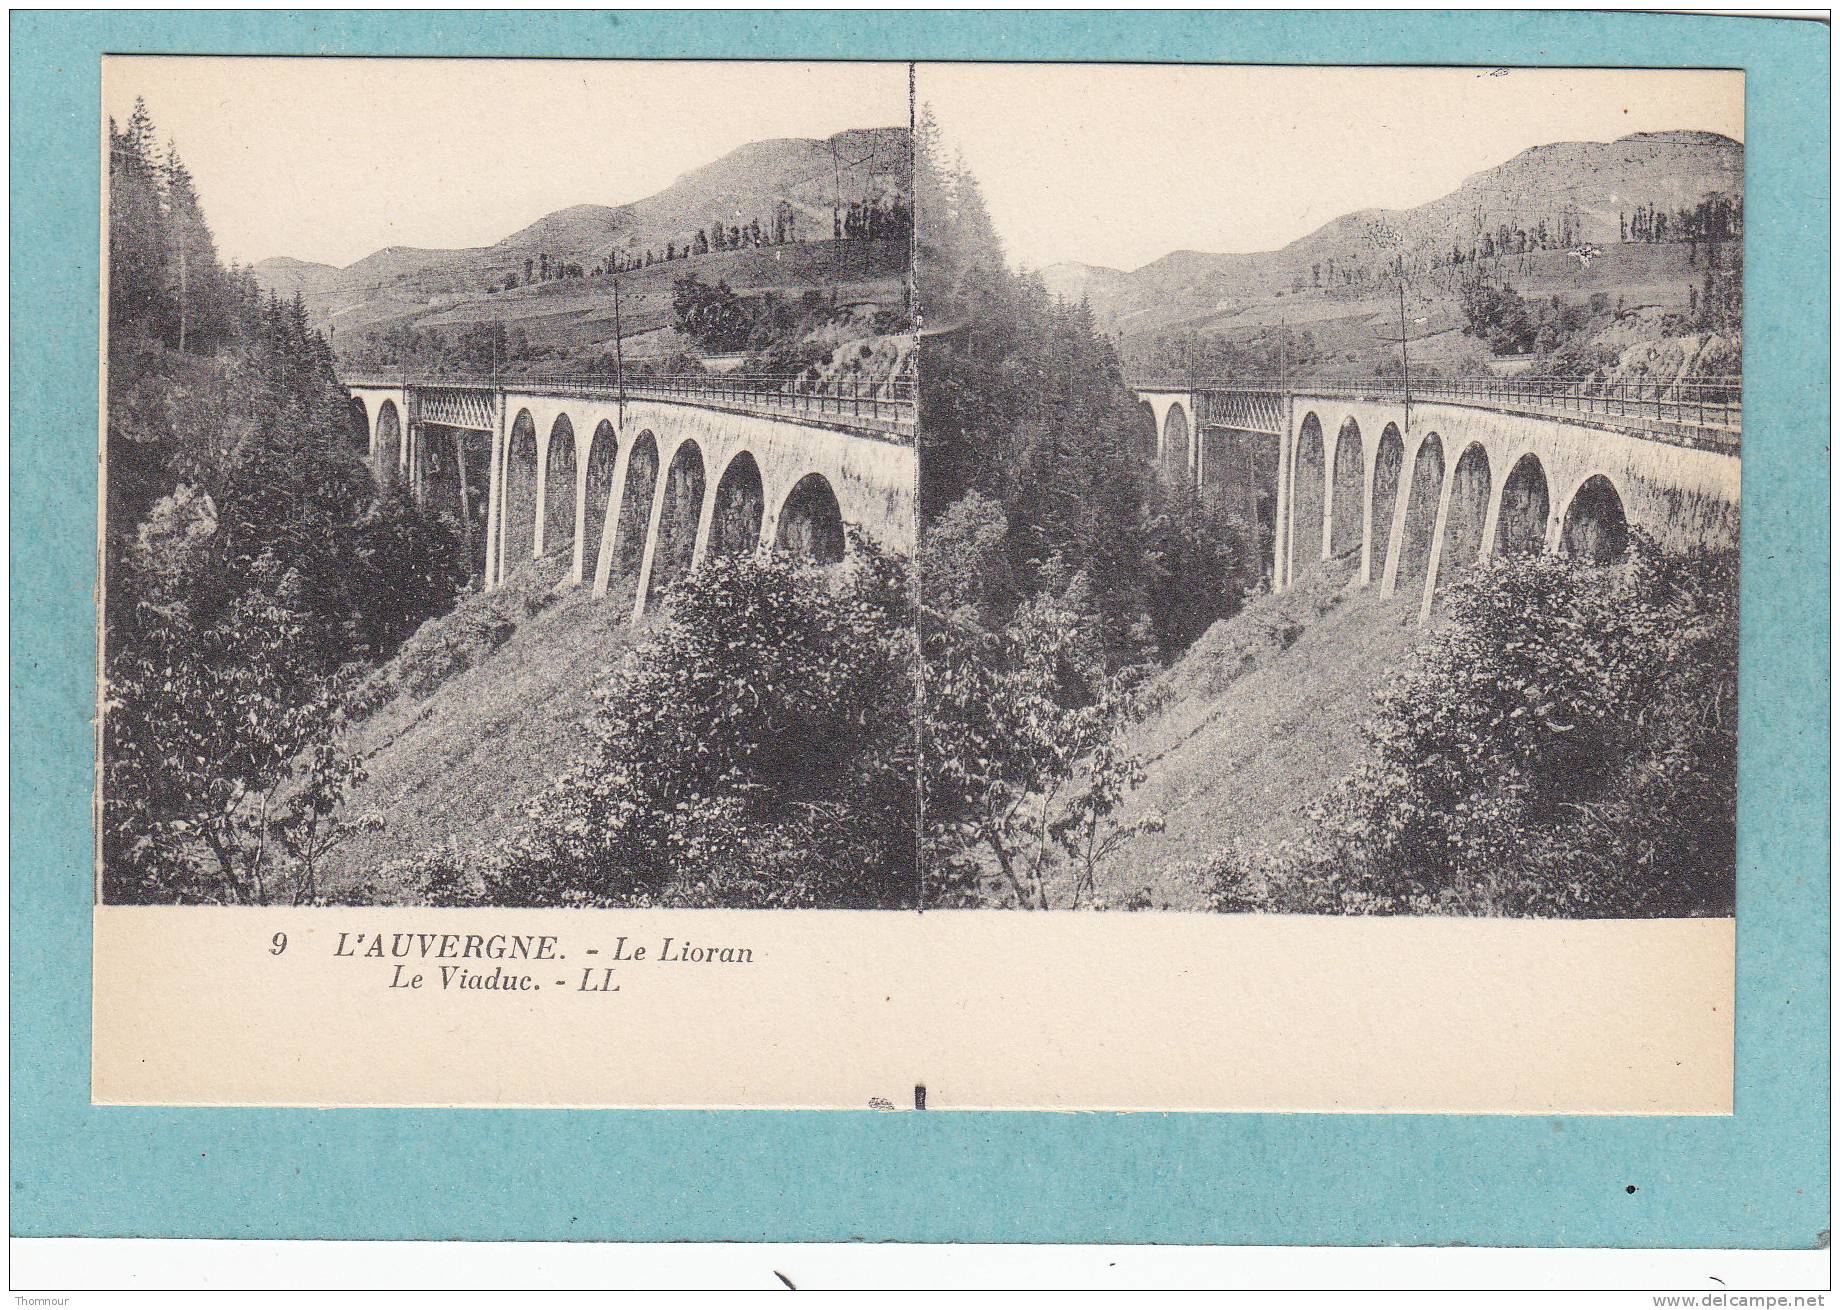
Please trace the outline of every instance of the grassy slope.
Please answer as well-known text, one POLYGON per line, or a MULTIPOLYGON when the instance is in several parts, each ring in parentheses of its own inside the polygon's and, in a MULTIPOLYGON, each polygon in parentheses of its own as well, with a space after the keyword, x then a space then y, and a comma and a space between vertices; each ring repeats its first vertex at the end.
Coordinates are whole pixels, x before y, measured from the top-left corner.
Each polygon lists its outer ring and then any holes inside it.
MULTIPOLYGON (((361 288, 329 284, 308 295, 308 309, 317 327, 333 326, 347 342, 366 331, 412 326, 457 332, 473 324, 501 322, 524 331, 534 344, 573 349, 613 346, 613 280, 589 277, 543 282, 510 290, 487 291, 488 286, 501 286, 507 269, 487 259, 489 252, 475 252, 483 263, 457 268, 438 266, 361 288)), ((906 293, 906 243, 885 240, 828 241, 735 251, 720 251, 628 271, 620 276, 621 329, 628 339, 670 324, 673 280, 693 273, 709 284, 724 280, 739 294, 756 295, 769 290, 794 301, 808 290, 836 291, 840 302, 900 308, 906 293)))
POLYGON ((637 634, 628 621, 630 597, 611 593, 598 603, 587 588, 555 585, 567 568, 562 556, 554 556, 521 569, 504 592, 466 597, 454 612, 431 621, 379 675, 394 682, 416 671, 433 686, 404 686, 373 712, 357 731, 356 745, 367 757, 368 781, 353 795, 347 813, 379 812, 386 820, 383 832, 361 835, 336 853, 322 883, 332 898, 391 899, 409 889, 384 886, 361 888, 383 862, 444 841, 462 849, 491 842, 509 819, 573 761, 584 741, 581 725, 593 709, 593 690, 612 671, 637 634), (470 643, 473 633, 508 621, 515 624, 507 640, 461 671, 443 679, 427 652, 470 643))
POLYGON ((1184 867, 1202 860, 1230 836, 1275 843, 1299 832, 1309 805, 1356 765, 1360 757, 1360 728, 1382 683, 1407 657, 1422 635, 1411 600, 1379 601, 1374 589, 1349 589, 1350 563, 1338 560, 1282 596, 1260 596, 1233 618, 1217 624, 1164 676, 1172 697, 1163 710, 1136 727, 1129 747, 1147 762, 1147 780, 1127 801, 1127 821, 1155 807, 1164 813, 1164 831, 1139 835, 1100 871, 1098 893, 1114 905, 1146 890, 1153 905, 1180 910, 1206 909, 1204 890, 1184 867))
MULTIPOLYGON (((1298 832, 1310 804, 1357 763, 1361 725, 1380 685, 1422 636, 1410 600, 1379 601, 1372 589, 1349 589, 1350 563, 1339 560, 1283 595, 1258 597, 1233 619, 1217 624, 1164 676, 1170 698, 1164 708, 1134 729, 1129 747, 1147 761, 1147 781, 1127 800, 1127 819, 1154 807, 1165 814, 1165 830, 1136 837, 1100 871, 1099 893, 1115 905, 1146 891, 1152 904, 1180 910, 1206 909, 1204 890, 1187 870, 1231 835, 1274 843, 1298 832)), ((335 854, 321 881, 330 897, 390 901, 411 889, 371 883, 383 862, 444 841, 463 849, 486 844, 578 754, 593 695, 638 635, 628 622, 629 596, 593 601, 587 589, 556 585, 565 564, 555 556, 519 571, 504 591, 466 597, 453 613, 431 621, 377 677, 391 690, 356 732, 371 776, 352 798, 349 813, 379 812, 387 823, 383 831, 358 837, 335 854)))
MULTIPOLYGON (((1397 303, 1381 286, 1358 291, 1309 287, 1302 290, 1229 297, 1216 306, 1190 307, 1174 296, 1135 305, 1116 319, 1130 346, 1163 332, 1194 330, 1246 343, 1280 325, 1311 333, 1323 358, 1302 366, 1304 371, 1368 373, 1381 356, 1398 350, 1386 340, 1397 336, 1397 303)), ((1650 321, 1643 337, 1659 337, 1662 329, 1652 321, 1660 311, 1685 312, 1689 286, 1698 286, 1706 272, 1704 260, 1690 264, 1687 244, 1612 244, 1588 267, 1564 252, 1552 251, 1488 263, 1483 267, 1532 300, 1557 295, 1568 304, 1581 304, 1600 291, 1632 315, 1626 322, 1650 321)), ((1486 353, 1479 339, 1463 335, 1458 285, 1472 270, 1468 265, 1414 278, 1408 308, 1413 364, 1449 368, 1486 353)))

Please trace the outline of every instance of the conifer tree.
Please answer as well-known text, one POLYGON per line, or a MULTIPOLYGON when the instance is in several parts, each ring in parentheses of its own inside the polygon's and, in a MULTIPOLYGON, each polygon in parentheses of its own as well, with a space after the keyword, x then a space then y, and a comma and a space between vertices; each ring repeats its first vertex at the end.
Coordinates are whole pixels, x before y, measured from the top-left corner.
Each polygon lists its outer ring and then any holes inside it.
POLYGON ((263 294, 249 268, 220 264, 195 183, 174 146, 156 154, 152 117, 139 102, 125 127, 109 123, 107 501, 104 548, 105 776, 102 833, 105 897, 112 901, 273 899, 284 894, 266 870, 292 795, 335 802, 351 778, 331 743, 340 668, 377 659, 451 599, 462 573, 458 545, 448 528, 400 496, 379 492, 351 438, 351 399, 336 377, 330 343, 312 327, 304 295, 263 294))

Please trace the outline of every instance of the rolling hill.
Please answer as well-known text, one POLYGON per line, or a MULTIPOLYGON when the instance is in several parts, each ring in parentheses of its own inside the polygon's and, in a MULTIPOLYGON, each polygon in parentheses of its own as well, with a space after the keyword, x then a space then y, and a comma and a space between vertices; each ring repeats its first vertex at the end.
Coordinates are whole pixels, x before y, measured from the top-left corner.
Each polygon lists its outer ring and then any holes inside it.
POLYGON ((1640 133, 1611 142, 1567 142, 1535 147, 1471 177, 1449 195, 1405 211, 1365 210, 1342 216, 1277 251, 1246 253, 1177 251, 1130 271, 1066 262, 1039 270, 1048 290, 1070 300, 1086 298, 1102 325, 1128 342, 1178 330, 1249 337, 1278 323, 1311 329, 1332 353, 1366 354, 1379 333, 1397 330, 1397 306, 1386 272, 1397 263, 1409 274, 1411 337, 1429 347, 1429 358, 1460 347, 1454 289, 1473 264, 1453 262, 1453 254, 1479 257, 1481 264, 1525 293, 1580 298, 1602 291, 1632 307, 1683 307, 1699 253, 1685 241, 1625 241, 1626 225, 1640 207, 1672 213, 1714 196, 1742 203, 1744 155, 1741 143, 1705 132, 1640 133), (1489 253, 1505 227, 1510 237, 1508 256, 1489 253))
POLYGON ((504 323, 522 328, 532 341, 566 352, 593 352, 611 343, 612 283, 592 274, 614 256, 642 264, 621 277, 623 335, 656 333, 668 318, 670 281, 691 271, 706 281, 726 280, 743 294, 770 291, 793 297, 816 289, 844 304, 893 308, 903 304, 907 277, 906 241, 884 238, 834 239, 833 205, 907 203, 911 176, 911 145, 906 128, 852 129, 824 140, 780 139, 751 143, 684 175, 655 195, 619 206, 582 203, 552 213, 490 246, 453 250, 389 246, 342 269, 283 257, 261 261, 253 270, 260 284, 285 297, 302 294, 313 326, 326 330, 342 354, 367 333, 407 327, 460 331, 473 324, 504 323), (743 229, 758 223, 764 240, 665 261, 667 247, 681 253, 694 247, 699 230, 712 235, 717 224, 743 229), (525 282, 543 263, 581 266, 583 276, 525 282), (643 266, 648 252, 659 262, 643 266))

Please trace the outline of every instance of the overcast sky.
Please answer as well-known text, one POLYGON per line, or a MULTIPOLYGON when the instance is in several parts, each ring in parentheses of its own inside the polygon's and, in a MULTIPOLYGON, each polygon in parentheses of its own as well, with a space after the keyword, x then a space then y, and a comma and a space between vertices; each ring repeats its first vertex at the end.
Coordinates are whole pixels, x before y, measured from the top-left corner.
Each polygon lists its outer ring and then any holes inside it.
POLYGON ((751 141, 782 137, 824 138, 848 128, 902 126, 908 122, 908 70, 905 64, 682 63, 638 61, 134 58, 105 61, 104 110, 124 123, 137 95, 144 96, 163 142, 172 136, 196 181, 222 256, 248 262, 280 254, 343 266, 385 246, 463 247, 491 244, 552 211, 579 203, 620 204, 658 192, 684 173, 751 141))
POLYGON ((1371 207, 1402 208, 1438 199, 1471 175, 1535 145, 1568 140, 1610 140, 1642 130, 1702 129, 1743 140, 1741 73, 1611 70, 1333 69, 1222 67, 922 64, 917 71, 917 97, 932 106, 949 145, 960 149, 978 180, 1013 263, 1039 267, 1070 259, 1131 270, 1179 248, 1231 253, 1276 249, 1349 211, 1371 207))
MULTIPOLYGON (((552 211, 577 203, 621 204, 657 192, 682 174, 754 139, 827 136, 844 128, 897 125, 907 120, 907 68, 902 64, 678 63, 641 61, 135 58, 105 62, 104 109, 121 121, 143 94, 163 138, 174 137, 197 182, 222 254, 246 262, 281 254, 342 265, 389 245, 456 247, 490 244, 552 211)), ((978 176, 1013 261, 1037 267, 1070 259, 1131 269, 1176 249, 1239 251, 1274 249, 1353 209, 1423 204, 1531 145, 1681 128, 1713 130, 1742 140, 1742 76, 1700 72, 1287 68, 985 64, 920 66, 919 93, 978 176)))

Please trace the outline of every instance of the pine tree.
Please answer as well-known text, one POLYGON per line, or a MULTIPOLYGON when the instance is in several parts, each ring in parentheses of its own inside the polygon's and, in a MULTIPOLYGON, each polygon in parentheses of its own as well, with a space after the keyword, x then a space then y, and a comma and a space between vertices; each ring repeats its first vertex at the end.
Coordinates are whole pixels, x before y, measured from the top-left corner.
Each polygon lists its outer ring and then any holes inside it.
POLYGON ((211 350, 222 334, 198 329, 221 323, 223 306, 215 243, 206 224, 191 176, 181 160, 175 144, 169 143, 164 168, 167 228, 174 252, 168 270, 172 278, 172 296, 177 306, 177 349, 211 350))
POLYGON ((109 263, 110 333, 134 331, 162 340, 176 339, 176 320, 171 314, 167 289, 173 284, 166 267, 171 244, 167 236, 164 203, 154 153, 154 128, 144 102, 138 99, 127 125, 119 131, 110 123, 109 263))

